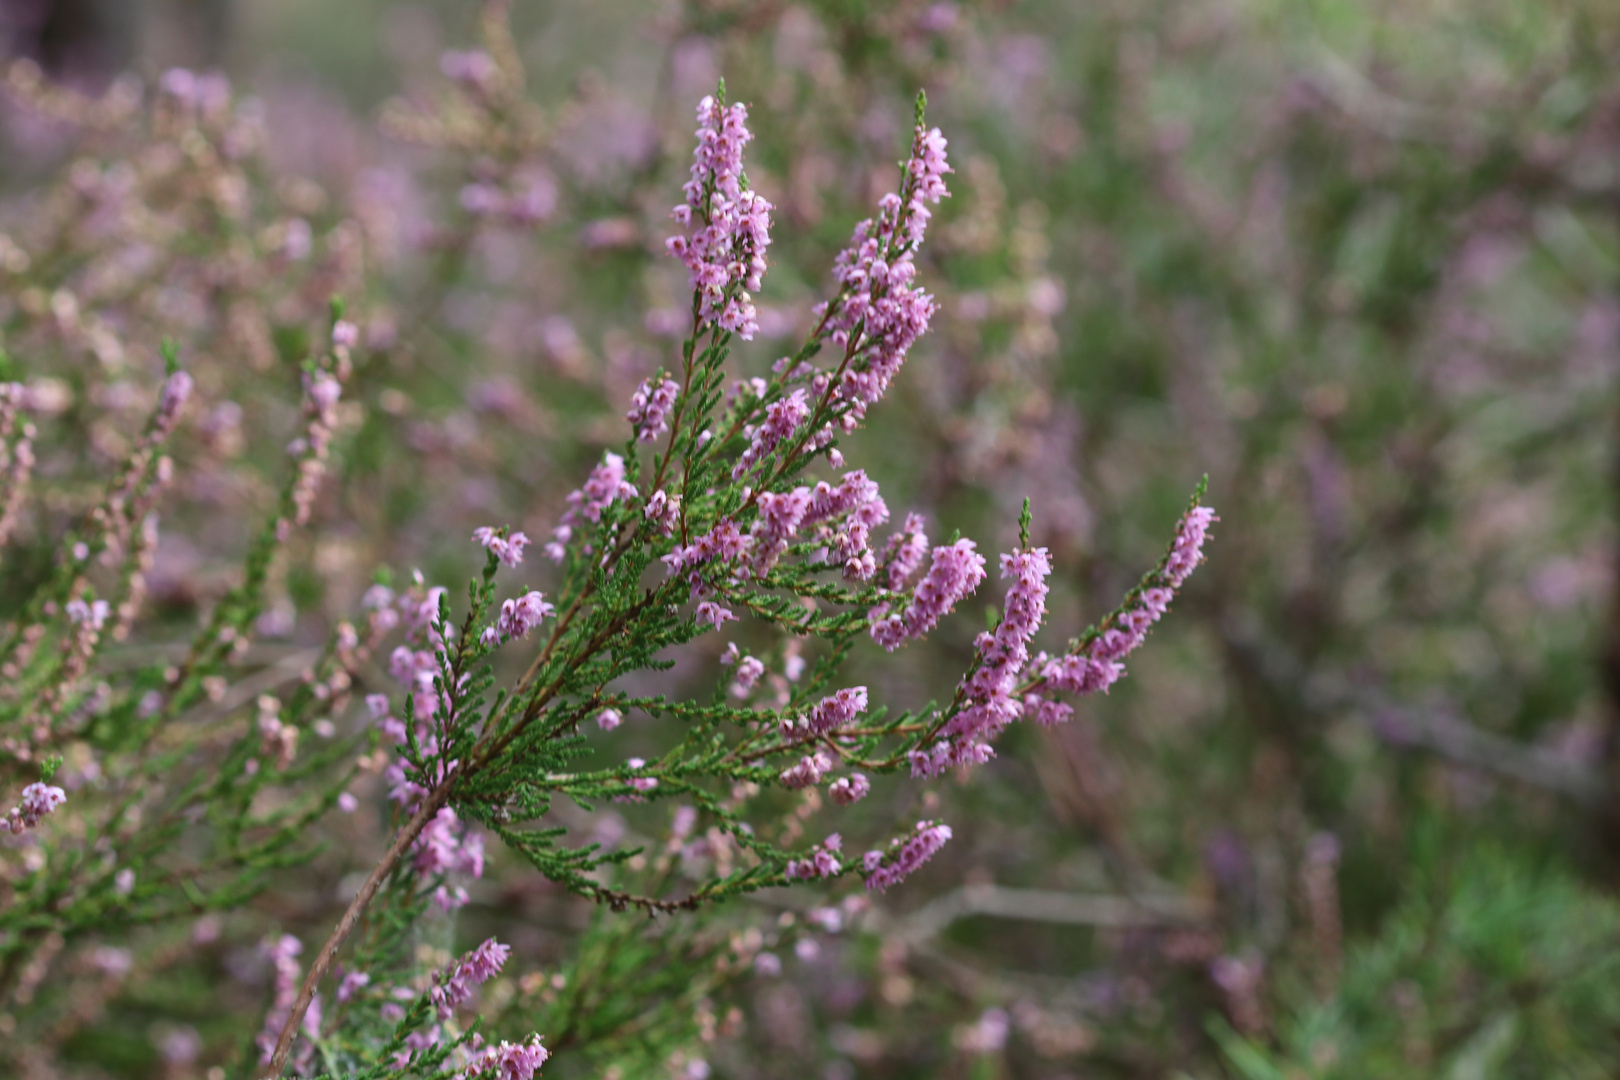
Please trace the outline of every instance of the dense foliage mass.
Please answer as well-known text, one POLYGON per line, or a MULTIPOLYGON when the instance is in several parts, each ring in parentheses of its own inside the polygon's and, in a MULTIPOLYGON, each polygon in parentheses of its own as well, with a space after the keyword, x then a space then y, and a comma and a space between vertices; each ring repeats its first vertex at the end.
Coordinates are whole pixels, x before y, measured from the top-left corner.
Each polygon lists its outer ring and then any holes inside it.
POLYGON ((1620 909, 1610 897, 1620 814, 1609 773, 1620 717, 1597 676, 1615 535, 1607 517, 1620 239, 1613 160, 1620 147, 1619 21, 1601 5, 1412 7, 873 3, 461 6, 245 5, 236 19, 85 18, 63 2, 0 19, 0 933, 0 1074, 24 1076, 1120 1076, 1611 1076, 1620 1066, 1620 909))

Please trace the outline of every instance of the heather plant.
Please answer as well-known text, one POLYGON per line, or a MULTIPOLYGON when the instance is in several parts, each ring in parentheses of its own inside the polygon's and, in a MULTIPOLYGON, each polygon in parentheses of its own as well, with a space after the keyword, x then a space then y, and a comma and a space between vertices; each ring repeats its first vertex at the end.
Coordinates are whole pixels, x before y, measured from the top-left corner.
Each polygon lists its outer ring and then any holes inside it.
MULTIPOLYGON (((749 99, 746 189, 772 203, 763 288, 711 300, 734 331, 724 381, 782 386, 761 412, 739 390, 714 417, 754 408, 710 488, 782 451, 753 442, 816 400, 772 361, 797 354, 850 225, 893 189, 915 86, 927 86, 932 120, 949 133, 952 195, 912 259, 933 301, 927 333, 839 452, 874 478, 893 517, 870 531, 874 577, 817 571, 847 595, 880 588, 893 535, 918 582, 935 549, 969 535, 991 553, 1046 548, 1045 635, 1060 641, 1132 588, 1143 555, 1183 506, 1190 461, 1223 493, 1219 572, 1200 576, 1110 693, 1065 700, 1065 724, 1011 723, 970 782, 904 731, 874 750, 881 761, 922 749, 932 783, 847 764, 809 731, 818 704, 864 709, 849 728, 864 736, 909 708, 911 724, 984 657, 965 696, 1001 684, 1003 610, 1014 610, 987 579, 926 635, 892 651, 856 632, 836 676, 811 695, 801 682, 835 641, 786 632, 727 594, 684 602, 724 624, 653 654, 668 670, 623 670, 579 732, 591 753, 547 774, 581 775, 635 757, 660 786, 584 799, 549 792, 558 855, 598 843, 589 887, 672 902, 763 860, 668 773, 722 801, 778 859, 787 886, 649 917, 567 891, 459 807, 426 826, 419 916, 389 884, 318 988, 322 1028, 370 1024, 354 1047, 293 1043, 309 1069, 325 1054, 376 1052, 420 1003, 421 1021, 396 1053, 437 1052, 478 1014, 481 1037, 518 1044, 543 1032, 547 1075, 1430 1075, 1615 1071, 1606 995, 1611 904, 1613 702, 1591 663, 1612 582, 1614 16, 1605 7, 694 2, 600 8, 367 4, 363 34, 296 5, 233 29, 229 64, 240 88, 208 76, 165 80, 160 63, 105 95, 42 52, 11 71, 0 175, 0 324, 22 385, 8 446, 32 423, 25 449, 5 460, 31 491, 11 517, 1 588, 20 604, 142 437, 166 336, 196 386, 182 422, 163 441, 174 466, 129 637, 99 643, 88 676, 119 692, 133 670, 181 662, 197 623, 240 581, 237 574, 290 468, 286 447, 306 434, 300 368, 325 352, 337 292, 357 330, 309 522, 279 543, 247 643, 193 720, 267 731, 252 757, 346 748, 322 776, 336 807, 281 851, 301 868, 268 872, 197 924, 84 923, 17 961, 2 1072, 249 1073, 272 1046, 333 927, 405 819, 387 797, 428 761, 411 749, 391 661, 454 642, 469 609, 447 592, 451 634, 434 630, 430 588, 465 578, 481 548, 525 559, 500 566, 474 636, 491 633, 489 700, 517 684, 566 611, 585 533, 642 504, 671 529, 639 588, 670 580, 657 555, 703 535, 681 532, 682 489, 647 487, 683 402, 694 272, 714 265, 689 219, 670 227, 669 205, 692 160, 684 119, 722 71, 749 99), (684 735, 709 721, 652 714, 634 698, 805 716, 806 748, 771 758, 759 792, 693 769, 684 735), (341 620, 400 624, 349 657, 349 703, 286 713, 341 620), (953 835, 900 888, 861 889, 859 856, 923 822, 949 823, 953 835), (619 458, 635 491, 591 513, 619 458), (167 261, 130 290, 99 288, 149 266, 154 244, 167 261), (256 355, 237 329, 262 318, 256 355), (678 260, 663 245, 672 230, 688 241, 678 260)), ((6 842, 50 839, 93 795, 73 743, 12 777, 6 842)), ((816 617, 889 603, 882 633, 898 638, 928 615, 877 593, 846 607, 815 596, 816 617)), ((793 601, 802 529, 750 589, 793 601)), ((206 821, 163 854, 233 873, 206 821)), ((771 495, 838 484, 843 470, 816 456, 771 495)), ((267 812, 300 785, 259 788, 267 812)))
MULTIPOLYGON (((507 526, 481 526, 471 536, 486 555, 458 616, 444 587, 373 585, 359 620, 340 622, 290 695, 265 694, 236 664, 261 626, 266 583, 297 529, 310 525, 361 335, 335 302, 322 347, 301 366, 303 418, 273 513, 249 545, 236 585, 213 606, 181 658, 100 674, 101 636, 123 637, 137 616, 156 531, 155 504, 176 470, 164 451, 196 382, 166 345, 167 377, 146 425, 84 523, 48 542, 55 552, 7 627, 8 752, 19 777, 36 770, 6 822, 19 844, 5 912, 5 977, 23 1003, 39 992, 52 955, 84 938, 149 926, 156 942, 180 916, 197 916, 191 940, 205 946, 221 933, 218 919, 309 856, 306 830, 324 815, 357 810, 356 779, 380 773, 393 811, 383 850, 304 972, 300 938, 272 932, 260 949, 272 972, 272 1000, 256 1045, 264 1074, 533 1076, 552 1053, 536 1035, 495 1042, 464 1021, 476 989, 500 972, 511 952, 494 938, 427 973, 415 969, 416 926, 466 905, 465 880, 483 875, 485 835, 497 838, 548 880, 609 909, 676 916, 768 887, 859 877, 876 892, 897 886, 951 839, 949 825, 924 819, 857 854, 834 828, 809 832, 817 809, 860 802, 880 775, 901 772, 918 781, 983 764, 1009 723, 1063 724, 1071 697, 1106 691, 1197 564, 1213 516, 1194 496, 1162 561, 1094 628, 1053 654, 1031 651, 1046 614, 1048 550, 1031 545, 1026 499, 1016 548, 999 559, 1006 594, 946 704, 882 705, 838 674, 859 641, 891 653, 927 636, 990 576, 973 540, 931 544, 920 514, 895 527, 875 481, 846 463, 839 445, 879 404, 938 305, 917 283, 917 257, 950 172, 944 136, 924 123, 922 97, 900 182, 834 260, 834 287, 799 350, 775 362, 770 378, 730 379, 725 364, 733 344, 754 338, 774 208, 746 179, 747 109, 725 101, 724 88, 698 106, 698 145, 667 250, 687 269, 691 322, 677 362, 648 376, 631 398, 622 453, 605 452, 541 546, 555 567, 549 592, 502 584, 524 564, 530 538, 507 526), (620 801, 669 838, 659 860, 552 823, 560 801, 585 809, 620 801), (655 676, 679 665, 684 647, 735 622, 751 631, 721 652, 718 685, 709 701, 658 693, 655 676), (386 664, 400 690, 365 696, 369 750, 358 758, 337 722, 354 713, 354 687, 399 632, 386 664), (652 760, 615 753, 619 728, 658 722, 681 732, 652 760), (500 679, 493 662, 520 650, 528 654, 521 676, 500 679), (71 790, 53 784, 66 758, 71 790)), ((693 969, 725 976, 780 964, 758 932, 596 971, 603 1003, 571 1020, 585 1053, 624 1055, 582 1038, 652 965, 705 990, 693 969)), ((26 497, 37 389, 7 384, 7 520, 26 497)), ((479 52, 446 57, 447 73, 498 103, 499 64, 479 52)), ((163 91, 182 105, 225 116, 230 105, 185 72, 172 72, 163 91)), ((130 972, 131 953, 107 947, 95 963, 111 989, 130 972)), ((485 215, 498 197, 464 188, 462 204, 485 215)), ((818 912, 815 924, 835 929, 851 906, 818 912)))

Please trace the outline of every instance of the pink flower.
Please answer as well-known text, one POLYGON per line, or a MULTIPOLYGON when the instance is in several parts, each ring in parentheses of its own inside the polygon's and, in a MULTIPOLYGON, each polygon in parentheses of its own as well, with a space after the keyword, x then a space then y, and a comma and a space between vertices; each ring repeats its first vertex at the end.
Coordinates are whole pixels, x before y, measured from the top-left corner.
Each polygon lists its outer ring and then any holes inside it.
POLYGON ((52 813, 67 800, 63 788, 38 782, 25 786, 17 806, 10 811, 0 826, 13 833, 19 833, 37 826, 42 819, 52 813))
POLYGON ((155 422, 157 431, 165 435, 172 430, 180 412, 193 392, 195 380, 185 371, 176 371, 167 378, 164 385, 155 422))
POLYGON ((761 493, 756 500, 759 516, 749 533, 748 570, 756 577, 763 577, 774 566, 804 522, 812 504, 812 494, 808 488, 801 486, 786 493, 761 493))
POLYGON ((743 534, 735 522, 728 518, 718 522, 706 533, 684 546, 678 546, 660 559, 674 576, 694 570, 714 561, 727 562, 744 554, 752 546, 753 540, 743 534))
POLYGON ((470 999, 475 988, 491 979, 499 972, 510 955, 511 949, 491 938, 462 957, 446 972, 440 974, 429 993, 440 1020, 450 1020, 455 1009, 470 999))
MULTIPOLYGON (((428 878, 455 873, 465 874, 474 878, 481 877, 484 867, 484 852, 482 838, 461 822, 452 808, 444 807, 425 827, 413 846, 413 866, 421 877, 428 878)), ((465 904, 468 899, 464 889, 442 886, 435 892, 435 898, 441 908, 447 911, 465 904)))
POLYGON ((501 640, 526 637, 543 619, 554 612, 554 605, 543 600, 543 594, 537 591, 531 591, 520 597, 503 602, 500 615, 494 629, 501 640))
POLYGON ((736 616, 728 609, 710 601, 705 601, 698 604, 696 612, 697 622, 702 623, 711 623, 716 630, 721 628, 726 621, 738 621, 736 616))
POLYGON ((82 599, 73 599, 66 603, 65 610, 71 622, 77 625, 86 626, 92 631, 100 631, 109 615, 111 610, 108 602, 104 600, 96 600, 88 602, 82 599))
POLYGON ((889 852, 870 851, 864 856, 863 865, 867 873, 866 881, 868 890, 882 891, 900 882, 933 856, 953 836, 950 827, 943 824, 920 822, 915 833, 896 848, 893 844, 889 852))
POLYGON ((746 126, 747 109, 741 103, 723 107, 713 97, 705 97, 698 106, 698 141, 683 204, 670 215, 689 233, 669 238, 665 247, 688 268, 690 286, 698 296, 699 318, 704 325, 717 325, 748 340, 759 330, 751 293, 759 291, 766 266, 765 253, 770 243, 771 203, 745 187, 741 164, 742 148, 753 138, 746 126))
POLYGON ((501 537, 494 528, 485 526, 474 530, 473 539, 496 556, 499 561, 509 567, 515 567, 522 562, 523 550, 531 542, 523 532, 514 532, 508 537, 501 537))
POLYGON ((808 729, 818 735, 830 733, 847 724, 867 708, 868 698, 867 688, 863 686, 842 689, 818 702, 810 711, 808 729))
POLYGON ((624 460, 621 456, 608 452, 581 489, 571 492, 567 498, 569 508, 554 531, 554 542, 546 546, 546 555, 560 562, 576 526, 583 522, 598 523, 603 512, 616 501, 635 498, 638 493, 634 486, 626 481, 624 460))
POLYGON ((765 671, 764 664, 755 657, 745 656, 738 664, 731 690, 732 695, 739 698, 746 698, 765 671))
POLYGON ((888 194, 880 201, 878 217, 859 223, 847 248, 836 257, 834 275, 841 287, 839 298, 817 308, 834 343, 844 348, 853 360, 836 391, 838 399, 848 403, 846 425, 859 420, 869 405, 881 398, 911 347, 926 330, 937 307, 930 295, 909 286, 915 275, 914 256, 923 239, 932 212, 927 208, 948 194, 943 175, 952 171, 946 160, 946 141, 937 129, 917 127, 900 194, 888 194))
POLYGON ((803 757, 799 763, 782 772, 779 778, 784 787, 793 790, 818 784, 826 773, 833 768, 834 762, 826 752, 817 750, 813 755, 803 757))
POLYGON ((871 634, 876 642, 891 652, 907 641, 924 636, 936 626, 940 618, 951 611, 960 600, 973 593, 985 577, 984 558, 977 553, 972 540, 960 539, 955 544, 932 548, 930 569, 916 588, 910 603, 900 613, 892 613, 889 605, 881 605, 870 612, 871 634))
POLYGON ((913 513, 907 515, 903 528, 891 537, 884 547, 881 562, 887 572, 887 585, 893 591, 901 591, 928 553, 928 540, 921 515, 913 513))
POLYGON ((811 414, 806 391, 801 387, 784 399, 772 403, 766 407, 766 418, 753 433, 750 445, 732 468, 732 479, 739 479, 797 430, 811 414))
POLYGON ((672 536, 679 522, 681 503, 680 496, 669 496, 663 489, 659 489, 647 500, 644 512, 645 518, 656 526, 662 536, 672 536))
POLYGON ((836 833, 828 836, 822 845, 815 847, 808 858, 801 860, 792 860, 784 867, 784 875, 790 880, 809 880, 819 878, 829 878, 837 875, 842 869, 842 864, 833 853, 841 849, 841 837, 836 833))
POLYGON ((988 743, 1009 723, 1023 716, 1024 703, 1016 691, 1019 678, 1029 661, 1028 644, 1044 620, 1050 562, 1046 548, 1035 548, 1001 556, 1002 577, 1014 579, 1006 594, 1004 616, 993 632, 979 634, 975 667, 958 688, 965 705, 941 732, 945 738, 957 742, 956 759, 965 763, 981 756, 970 747, 988 743))
POLYGON ((863 774, 855 773, 848 777, 841 777, 829 785, 828 793, 838 805, 848 806, 865 797, 870 792, 870 782, 863 774))
POLYGON ((679 385, 670 379, 664 379, 655 388, 649 380, 643 382, 632 397, 632 405, 625 418, 635 427, 638 440, 642 442, 654 442, 666 428, 669 415, 679 393, 679 385))
MULTIPOLYGON (((291 935, 283 935, 278 938, 267 938, 261 943, 260 954, 270 961, 274 970, 274 998, 263 1028, 256 1038, 256 1043, 260 1050, 260 1064, 266 1064, 271 1060, 282 1026, 286 1023, 299 991, 301 967, 297 959, 303 949, 299 940, 291 935)), ((321 1015, 317 1000, 306 1013, 302 1026, 306 1035, 312 1038, 318 1035, 321 1015)))
MULTIPOLYGON (((1149 630, 1166 612, 1177 590, 1200 562, 1209 527, 1218 519, 1212 509, 1195 505, 1178 523, 1177 533, 1156 576, 1163 582, 1143 589, 1110 619, 1105 621, 1099 633, 1075 651, 1052 660, 1040 655, 1033 666, 1049 690, 1059 690, 1078 695, 1105 692, 1126 673, 1122 660, 1143 643, 1149 630)), ((1067 706, 1042 706, 1044 712, 1036 718, 1040 723, 1057 723, 1068 718, 1067 706)))
POLYGON ((540 1044, 540 1037, 536 1034, 524 1043, 514 1044, 504 1041, 498 1045, 485 1048, 470 1064, 466 1074, 468 1078, 488 1078, 492 1080, 532 1080, 548 1058, 550 1053, 540 1044))

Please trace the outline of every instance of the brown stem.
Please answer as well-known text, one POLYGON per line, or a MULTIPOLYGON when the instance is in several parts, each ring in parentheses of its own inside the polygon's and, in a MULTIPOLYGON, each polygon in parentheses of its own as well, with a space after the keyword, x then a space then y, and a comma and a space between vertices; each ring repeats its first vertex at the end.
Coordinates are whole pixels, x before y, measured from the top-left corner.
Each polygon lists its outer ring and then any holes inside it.
POLYGON ((448 801, 454 780, 447 780, 430 793, 413 816, 397 834, 392 844, 372 872, 323 946, 311 967, 280 1033, 273 1057, 261 1075, 264 1080, 273 1080, 280 1075, 288 1057, 296 1034, 322 980, 332 965, 339 950, 386 879, 429 822, 448 801))

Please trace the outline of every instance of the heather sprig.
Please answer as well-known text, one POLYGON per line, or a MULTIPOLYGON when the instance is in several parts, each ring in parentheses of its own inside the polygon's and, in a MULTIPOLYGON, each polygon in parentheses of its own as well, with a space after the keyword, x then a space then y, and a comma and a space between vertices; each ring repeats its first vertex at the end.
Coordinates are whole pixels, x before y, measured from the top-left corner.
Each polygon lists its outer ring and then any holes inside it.
MULTIPOLYGON (((677 221, 693 231, 669 244, 691 275, 693 324, 672 377, 656 375, 635 392, 623 453, 607 452, 568 503, 547 550, 563 574, 550 599, 535 589, 501 600, 501 575, 521 565, 521 534, 490 526, 474 533, 487 558, 458 622, 445 589, 421 587, 401 600, 407 638, 390 663, 405 688, 397 720, 383 701, 372 708, 397 757, 388 768, 399 816, 394 839, 311 967, 266 1059, 272 1074, 287 1060, 302 1018, 352 928, 385 912, 418 911, 429 900, 448 911, 465 901, 451 875, 479 876, 484 861, 475 823, 556 883, 610 907, 675 913, 795 880, 862 874, 869 889, 892 888, 950 839, 949 826, 924 822, 913 835, 846 864, 837 833, 806 852, 791 847, 797 829, 773 829, 759 819, 761 798, 826 785, 836 804, 849 805, 869 790, 868 774, 909 769, 917 777, 988 760, 991 743, 1051 682, 1030 660, 1029 645, 1045 616, 1046 551, 1023 547, 1000 560, 1012 584, 999 625, 979 638, 977 658, 948 707, 896 712, 870 704, 867 687, 836 687, 837 662, 864 635, 891 650, 928 634, 985 580, 985 560, 967 538, 928 549, 928 569, 912 584, 928 540, 913 517, 880 548, 874 533, 890 520, 879 486, 861 469, 846 470, 833 443, 877 404, 934 310, 933 299, 911 285, 930 210, 945 194, 945 139, 919 119, 898 194, 887 196, 836 263, 837 295, 823 306, 796 363, 779 366, 773 378, 726 383, 725 364, 734 338, 748 340, 769 237, 769 203, 749 190, 741 172, 747 110, 724 102, 723 90, 699 106, 699 146, 677 221), (631 891, 610 883, 638 852, 608 850, 547 822, 559 798, 582 806, 681 800, 684 832, 706 820, 711 843, 733 850, 721 866, 678 891, 667 870, 631 891), (729 647, 727 691, 708 705, 619 690, 629 675, 668 670, 667 653, 740 619, 763 624, 786 642, 822 641, 828 653, 809 678, 783 675, 769 704, 755 698, 766 663, 729 647), (655 761, 633 756, 591 768, 604 736, 630 711, 681 721, 685 734, 655 761), (502 686, 492 661, 536 632, 537 647, 522 676, 502 686), (842 349, 831 370, 812 365, 825 342, 842 349), (832 475, 806 475, 824 455, 832 475)), ((1196 562, 1207 518, 1195 509, 1160 574, 1173 588, 1196 562)), ((436 1027, 413 1032, 415 1052, 441 1045, 436 1027)))

